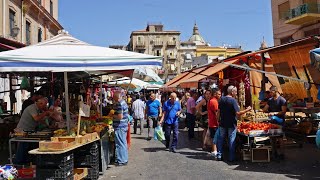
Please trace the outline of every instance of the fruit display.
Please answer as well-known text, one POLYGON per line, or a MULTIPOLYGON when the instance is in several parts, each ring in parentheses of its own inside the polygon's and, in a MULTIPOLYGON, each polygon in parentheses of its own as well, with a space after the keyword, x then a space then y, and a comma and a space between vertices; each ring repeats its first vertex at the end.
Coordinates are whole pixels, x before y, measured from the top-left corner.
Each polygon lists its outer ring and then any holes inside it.
POLYGON ((250 120, 259 119, 267 119, 269 117, 268 114, 269 113, 260 112, 256 112, 255 114, 254 110, 252 110, 250 111, 245 114, 245 118, 250 120))
POLYGON ((59 129, 54 131, 54 136, 66 136, 67 134, 67 130, 65 129, 59 129))
POLYGON ((256 118, 268 118, 268 116, 269 118, 268 113, 261 112, 257 112, 256 114, 256 118))
POLYGON ((238 127, 238 132, 244 133, 245 134, 249 134, 250 131, 255 130, 262 130, 266 132, 271 129, 279 129, 279 126, 274 124, 261 122, 262 123, 252 122, 240 122, 242 123, 238 124, 237 129, 238 127))

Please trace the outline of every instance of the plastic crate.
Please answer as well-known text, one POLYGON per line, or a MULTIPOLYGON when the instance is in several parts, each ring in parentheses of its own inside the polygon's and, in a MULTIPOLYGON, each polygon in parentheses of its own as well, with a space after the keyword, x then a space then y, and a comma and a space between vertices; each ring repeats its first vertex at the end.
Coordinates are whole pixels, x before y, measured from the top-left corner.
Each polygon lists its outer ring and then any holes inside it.
POLYGON ((41 180, 63 180, 61 179, 67 180, 71 179, 73 180, 74 176, 73 170, 73 163, 69 163, 69 166, 68 166, 64 168, 53 169, 47 168, 38 168, 37 166, 36 173, 36 179, 41 180))
POLYGON ((99 165, 99 156, 97 155, 83 155, 85 156, 80 156, 75 159, 74 162, 74 167, 93 167, 99 165))
POLYGON ((74 157, 73 153, 63 153, 65 154, 61 154, 49 155, 51 154, 45 155, 39 155, 38 154, 36 163, 37 167, 43 168, 41 167, 48 168, 65 168, 67 165, 68 167, 71 161, 72 164, 74 157))
POLYGON ((99 176, 99 166, 94 166, 96 167, 88 168, 88 175, 83 179, 88 180, 98 180, 99 176))
POLYGON ((99 147, 97 143, 93 143, 79 148, 75 151, 74 152, 74 157, 75 159, 82 156, 87 155, 92 155, 99 156, 99 147))

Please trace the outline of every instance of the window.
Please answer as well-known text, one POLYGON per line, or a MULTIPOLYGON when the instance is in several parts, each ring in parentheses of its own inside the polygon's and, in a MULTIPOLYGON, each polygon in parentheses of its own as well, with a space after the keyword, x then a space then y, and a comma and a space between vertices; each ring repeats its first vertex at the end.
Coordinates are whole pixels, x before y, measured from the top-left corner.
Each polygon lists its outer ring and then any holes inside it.
POLYGON ((14 11, 10 9, 9 12, 9 16, 10 30, 10 35, 13 36, 13 29, 15 26, 15 12, 14 11))
POLYGON ((39 5, 43 4, 42 3, 42 0, 38 0, 39 5))
POLYGON ((52 0, 50 0, 50 13, 53 17, 53 4, 52 0))
POLYGON ((289 18, 289 16, 290 4, 288 0, 287 2, 283 3, 278 6, 279 19, 285 20, 289 18))
POLYGON ((160 50, 157 50, 156 52, 156 56, 161 56, 161 54, 160 50))
POLYGON ((292 41, 293 41, 293 40, 292 36, 287 36, 289 37, 281 38, 280 40, 280 44, 283 44, 288 43, 292 41))
POLYGON ((42 40, 42 29, 40 27, 38 30, 38 42, 41 42, 42 40))
POLYGON ((28 21, 26 21, 26 44, 29 45, 31 44, 31 38, 30 40, 31 36, 31 23, 28 21))

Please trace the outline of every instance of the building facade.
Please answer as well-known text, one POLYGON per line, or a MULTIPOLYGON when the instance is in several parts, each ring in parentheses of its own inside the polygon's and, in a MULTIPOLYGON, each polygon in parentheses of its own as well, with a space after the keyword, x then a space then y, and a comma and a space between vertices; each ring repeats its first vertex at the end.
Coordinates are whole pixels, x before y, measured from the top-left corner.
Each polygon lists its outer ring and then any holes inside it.
POLYGON ((287 43, 291 41, 314 35, 320 35, 320 22, 319 24, 320 16, 320 0, 271 0, 272 15, 273 31, 274 44, 275 46, 287 43))
POLYGON ((58 34, 58 31, 63 29, 58 20, 58 0, 1 0, 0 5, 0 41, 1 45, 0 50, 6 50, 11 47, 18 48, 24 45, 30 45, 38 43, 50 38, 58 34))
POLYGON ((201 35, 198 28, 197 24, 194 24, 193 30, 193 34, 192 35, 187 42, 183 42, 181 43, 179 53, 180 51, 180 61, 183 62, 182 69, 182 71, 185 70, 191 69, 196 66, 201 66, 212 62, 212 59, 218 59, 216 58, 222 59, 230 57, 240 53, 243 51, 240 46, 235 47, 229 46, 222 46, 214 47, 207 43, 201 35))
POLYGON ((158 56, 163 56, 163 65, 162 69, 158 71, 160 77, 165 80, 171 79, 180 73, 180 69, 181 63, 177 60, 179 59, 178 50, 180 46, 180 31, 164 30, 162 24, 148 24, 145 30, 133 31, 130 36, 130 41, 128 45, 128 50, 131 51, 158 56))

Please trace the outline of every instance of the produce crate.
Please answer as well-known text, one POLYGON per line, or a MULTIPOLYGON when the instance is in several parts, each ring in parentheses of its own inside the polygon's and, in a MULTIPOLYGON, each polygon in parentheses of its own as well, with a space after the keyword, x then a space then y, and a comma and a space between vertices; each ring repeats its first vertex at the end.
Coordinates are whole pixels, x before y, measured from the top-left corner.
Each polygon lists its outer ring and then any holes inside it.
POLYGON ((252 162, 270 162, 270 148, 268 147, 262 147, 258 148, 252 148, 251 150, 251 154, 252 162))
POLYGON ((93 167, 97 165, 99 165, 99 158, 98 154, 96 155, 86 155, 77 157, 74 161, 74 166, 78 168, 79 167, 93 167))
POLYGON ((67 149, 76 145, 76 141, 73 141, 69 143, 66 139, 65 141, 40 141, 39 144, 39 151, 44 151, 42 152, 51 151, 62 151, 67 149))
POLYGON ((36 172, 36 179, 41 180, 74 180, 73 167, 74 169, 73 164, 71 161, 66 167, 62 168, 43 168, 37 167, 36 172))
POLYGON ((99 166, 96 166, 92 168, 88 168, 88 175, 83 179, 88 180, 90 180, 88 179, 93 180, 98 180, 99 176, 99 166))
POLYGON ((252 160, 251 155, 252 157, 251 152, 252 151, 246 150, 242 150, 242 159, 246 161, 251 161, 252 160))
POLYGON ((51 137, 51 141, 55 142, 64 141, 68 141, 68 143, 70 143, 79 144, 80 142, 80 137, 64 136, 60 136, 62 137, 51 137))
MULTIPOLYGON (((74 156, 73 153, 69 152, 68 153, 51 155, 52 154, 41 155, 37 155, 36 158, 36 163, 37 167, 44 168, 64 168, 70 165, 70 163, 73 163, 74 156)), ((73 164, 72 165, 73 167, 73 164)))
POLYGON ((79 148, 75 151, 74 152, 74 156, 75 158, 85 155, 99 155, 99 147, 97 143, 96 142, 92 142, 94 143, 91 143, 87 145, 83 146, 79 148))
POLYGON ((80 180, 84 178, 88 175, 88 169, 86 168, 78 168, 74 169, 74 180, 80 180))

